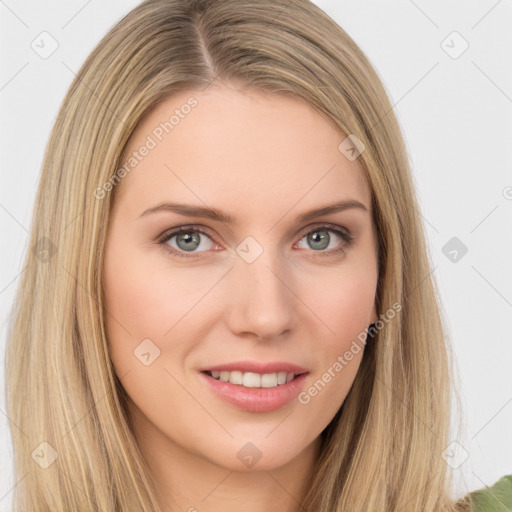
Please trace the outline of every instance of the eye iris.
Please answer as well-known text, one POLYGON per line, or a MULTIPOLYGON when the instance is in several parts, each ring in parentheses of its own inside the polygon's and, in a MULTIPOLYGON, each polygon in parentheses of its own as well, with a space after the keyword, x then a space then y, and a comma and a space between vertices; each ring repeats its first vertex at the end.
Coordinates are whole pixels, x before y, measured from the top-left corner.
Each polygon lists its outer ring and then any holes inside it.
POLYGON ((176 242, 179 248, 186 251, 191 251, 197 248, 200 242, 200 237, 198 232, 184 232, 186 233, 181 233, 176 236, 176 242), (182 247, 181 242, 187 242, 182 247), (189 244, 192 243, 192 245, 189 244))
POLYGON ((330 237, 327 230, 322 229, 314 231, 308 235, 308 243, 312 241, 313 245, 312 248, 319 249, 324 249, 329 246, 330 237), (318 243, 321 246, 314 246, 318 243))

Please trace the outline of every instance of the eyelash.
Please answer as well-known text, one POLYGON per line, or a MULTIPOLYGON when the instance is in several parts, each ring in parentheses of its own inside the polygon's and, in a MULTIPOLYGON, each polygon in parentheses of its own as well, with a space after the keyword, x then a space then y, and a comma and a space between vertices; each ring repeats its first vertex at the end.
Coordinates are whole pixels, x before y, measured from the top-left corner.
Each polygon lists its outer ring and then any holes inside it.
MULTIPOLYGON (((298 241, 302 240, 305 236, 316 231, 320 231, 324 230, 332 232, 341 237, 344 241, 339 248, 328 251, 312 251, 318 253, 314 257, 332 257, 339 254, 344 254, 346 250, 350 247, 355 238, 347 232, 340 230, 338 226, 330 224, 323 224, 303 232, 301 234, 298 241)), ((186 252, 179 251, 171 247, 166 243, 173 237, 182 233, 198 232, 205 235, 216 243, 209 233, 200 226, 182 226, 182 227, 174 229, 165 233, 159 237, 158 242, 165 251, 179 258, 197 258, 196 253, 187 254, 186 252)))

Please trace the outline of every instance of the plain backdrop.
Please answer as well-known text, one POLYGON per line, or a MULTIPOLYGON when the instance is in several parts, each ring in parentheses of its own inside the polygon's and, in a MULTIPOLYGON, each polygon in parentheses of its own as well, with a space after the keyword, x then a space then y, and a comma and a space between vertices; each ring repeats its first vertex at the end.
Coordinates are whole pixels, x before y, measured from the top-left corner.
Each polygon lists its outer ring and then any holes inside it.
MULTIPOLYGON (((433 267, 456 356, 466 418, 464 437, 455 439, 460 467, 454 468, 455 496, 492 484, 503 475, 512 473, 512 322, 512 155, 510 151, 512 139, 512 30, 512 3, 500 0, 456 1, 397 0, 392 2, 373 0, 316 0, 317 4, 345 29, 368 56, 385 85, 404 132, 416 184, 433 267)), ((0 393, 0 511, 9 511, 11 490, 16 484, 12 471, 12 448, 5 409, 4 364, 6 324, 28 243, 29 224, 44 150, 62 98, 86 57, 112 25, 140 2, 132 0, 58 0, 48 1, 2 0, 0 4, 1 65, 0 70, 0 166, 1 170, 0 211, 2 258, 0 269, 0 350, 2 361, 0 393), (34 48, 42 36, 59 44, 53 53, 44 59, 34 48)))

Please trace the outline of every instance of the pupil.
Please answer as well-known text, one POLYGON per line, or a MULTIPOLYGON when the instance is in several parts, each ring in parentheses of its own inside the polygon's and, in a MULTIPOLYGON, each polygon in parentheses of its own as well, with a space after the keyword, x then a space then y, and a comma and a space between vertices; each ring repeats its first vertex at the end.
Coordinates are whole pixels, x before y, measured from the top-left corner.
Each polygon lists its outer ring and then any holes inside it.
POLYGON ((197 233, 193 232, 195 234, 191 235, 190 233, 183 233, 177 236, 177 243, 180 248, 186 251, 190 251, 196 248, 199 244, 199 237, 197 233), (184 246, 182 247, 180 243, 181 242, 182 242, 184 241, 186 242, 184 246), (191 246, 190 243, 194 244, 194 243, 198 244, 195 246, 191 246))
POLYGON ((320 249, 324 249, 328 246, 329 242, 329 235, 326 234, 326 230, 320 230, 312 233, 310 238, 313 244, 313 248, 320 249), (321 245, 315 247, 314 244, 319 244, 321 245), (325 233, 323 234, 320 233, 325 233))

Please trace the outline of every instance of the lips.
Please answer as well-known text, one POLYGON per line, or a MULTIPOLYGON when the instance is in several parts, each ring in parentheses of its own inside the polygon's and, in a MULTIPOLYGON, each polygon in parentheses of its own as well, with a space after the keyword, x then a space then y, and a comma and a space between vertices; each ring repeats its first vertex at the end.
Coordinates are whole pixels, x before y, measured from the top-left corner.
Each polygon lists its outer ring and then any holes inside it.
POLYGON ((201 372, 206 373, 214 371, 234 371, 249 372, 261 374, 267 374, 283 372, 295 374, 297 376, 309 372, 306 367, 283 361, 271 362, 245 361, 239 361, 237 362, 233 362, 209 366, 200 369, 201 372))
POLYGON ((238 409, 255 413, 270 412, 278 409, 290 403, 302 390, 308 377, 308 372, 304 373, 285 383, 271 388, 257 387, 248 387, 218 380, 210 376, 208 371, 203 371, 198 373, 199 378, 215 396, 238 409))

